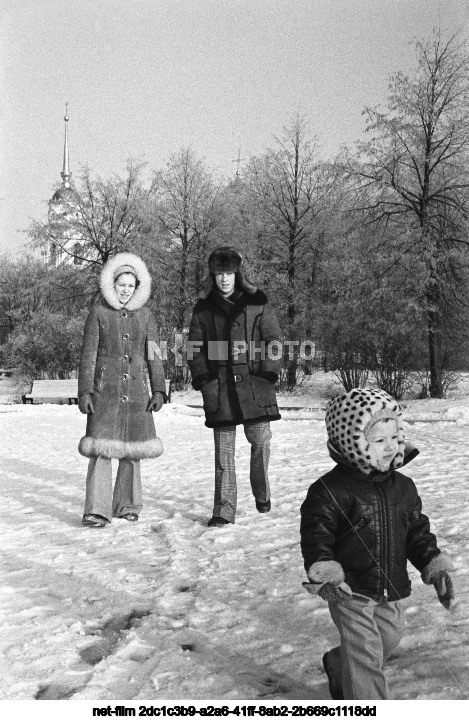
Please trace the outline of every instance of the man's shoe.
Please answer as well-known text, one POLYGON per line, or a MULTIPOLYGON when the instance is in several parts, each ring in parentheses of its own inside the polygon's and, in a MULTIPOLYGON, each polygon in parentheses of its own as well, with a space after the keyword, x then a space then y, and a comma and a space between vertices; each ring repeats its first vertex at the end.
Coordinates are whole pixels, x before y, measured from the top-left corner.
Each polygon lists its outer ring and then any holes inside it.
POLYGON ((267 513, 271 511, 271 501, 269 500, 265 502, 261 502, 256 500, 256 508, 259 513, 267 513))
POLYGON ((333 700, 344 700, 343 692, 342 688, 333 675, 332 670, 328 662, 327 657, 329 652, 326 652, 323 656, 322 660, 323 666, 327 676, 329 685, 329 689, 330 695, 333 700))
POLYGON ((131 522, 135 522, 138 521, 138 516, 137 514, 133 512, 129 512, 119 517, 121 518, 131 522))
POLYGON ((100 528, 104 527, 109 523, 108 519, 96 514, 84 514, 82 521, 82 525, 88 527, 100 528))
POLYGON ((230 522, 225 519, 225 518, 217 516, 213 516, 208 522, 208 527, 222 527, 230 522))

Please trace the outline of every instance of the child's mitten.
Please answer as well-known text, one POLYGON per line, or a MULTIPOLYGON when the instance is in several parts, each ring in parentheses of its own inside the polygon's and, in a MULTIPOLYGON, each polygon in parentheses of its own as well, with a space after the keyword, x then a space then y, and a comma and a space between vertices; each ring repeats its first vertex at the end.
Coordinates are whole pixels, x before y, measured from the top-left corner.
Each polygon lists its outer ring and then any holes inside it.
POLYGON ((454 593, 452 580, 448 573, 449 570, 453 570, 453 566, 449 557, 445 553, 441 553, 432 559, 423 570, 421 575, 424 583, 434 585, 440 601, 447 610, 451 609, 454 599, 454 593))
POLYGON ((318 595, 324 600, 328 602, 331 601, 336 603, 344 599, 344 593, 348 595, 352 596, 352 592, 349 586, 344 581, 338 585, 328 582, 323 584, 319 590, 318 595))
POLYGON ((453 584, 451 578, 447 572, 443 571, 438 574, 434 584, 439 599, 442 605, 449 611, 453 605, 454 597, 453 584))
POLYGON ((337 562, 332 560, 330 561, 320 561, 313 564, 310 568, 307 573, 310 583, 303 584, 308 592, 314 595, 318 595, 326 601, 338 601, 340 597, 340 593, 338 589, 341 588, 345 593, 352 594, 351 589, 345 582, 345 578, 342 566, 337 562))

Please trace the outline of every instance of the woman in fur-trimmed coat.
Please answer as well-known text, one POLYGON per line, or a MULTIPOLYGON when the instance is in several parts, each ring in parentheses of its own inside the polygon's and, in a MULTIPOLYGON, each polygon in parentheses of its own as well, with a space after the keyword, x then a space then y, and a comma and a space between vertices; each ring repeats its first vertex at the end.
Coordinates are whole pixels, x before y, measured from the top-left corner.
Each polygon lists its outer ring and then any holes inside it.
POLYGON ((135 522, 142 507, 140 459, 158 457, 163 451, 161 440, 156 435, 152 412, 160 410, 164 401, 165 381, 162 361, 155 349, 159 343, 156 322, 151 312, 144 305, 150 296, 151 280, 144 262, 133 253, 118 253, 107 261, 101 272, 100 286, 104 301, 101 305, 93 306, 86 321, 80 361, 78 390, 80 411, 87 414, 86 434, 79 442, 79 453, 90 458, 87 479, 83 526, 104 527, 114 515, 135 522), (113 495, 111 457, 120 461, 113 495), (145 375, 145 368, 148 369, 152 395, 150 400, 145 375))
POLYGON ((265 294, 246 279, 242 271, 242 256, 234 247, 224 246, 213 251, 209 258, 209 272, 206 285, 193 311, 189 334, 188 360, 192 376, 193 387, 202 393, 207 428, 213 428, 215 447, 215 501, 210 526, 221 526, 235 521, 236 505, 236 479, 234 462, 236 426, 242 424, 247 439, 251 446, 250 481, 258 512, 263 513, 271 510, 268 470, 270 447, 270 422, 280 418, 276 400, 275 385, 281 365, 282 339, 279 324, 265 294))

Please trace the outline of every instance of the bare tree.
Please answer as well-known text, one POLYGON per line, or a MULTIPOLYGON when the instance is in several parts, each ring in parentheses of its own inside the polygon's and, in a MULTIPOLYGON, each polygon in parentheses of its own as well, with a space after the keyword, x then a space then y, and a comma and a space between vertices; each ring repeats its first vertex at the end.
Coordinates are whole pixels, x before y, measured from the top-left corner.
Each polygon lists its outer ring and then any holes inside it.
MULTIPOLYGON (((319 162, 315 142, 307 137, 307 121, 297 114, 290 126, 284 128, 283 139, 276 138, 276 148, 268 151, 263 157, 253 159, 247 170, 247 178, 262 218, 262 230, 259 235, 259 252, 264 261, 277 269, 276 282, 286 286, 286 314, 289 340, 297 339, 298 301, 304 290, 298 286, 298 277, 308 267, 310 279, 314 274, 311 267, 313 260, 315 243, 320 233, 318 218, 324 209, 324 201, 328 190, 324 165, 319 162)), ((287 385, 292 388, 295 384, 298 355, 297 348, 288 365, 287 385)))
POLYGON ((442 397, 442 313, 445 300, 445 287, 449 279, 454 283, 457 276, 455 271, 456 255, 464 255, 468 249, 467 234, 469 135, 469 56, 467 43, 456 35, 445 38, 441 30, 435 29, 430 40, 416 42, 417 68, 415 74, 409 77, 399 72, 391 78, 387 112, 366 108, 367 130, 374 137, 367 143, 362 145, 360 161, 351 160, 349 169, 357 179, 357 209, 367 211, 376 222, 402 224, 404 241, 400 248, 401 256, 416 257, 424 267, 422 298, 425 310, 430 372, 430 394, 434 397, 442 397))
POLYGON ((219 188, 214 183, 202 160, 198 159, 191 148, 184 148, 169 158, 166 168, 155 173, 152 189, 159 261, 166 270, 166 278, 172 281, 176 273, 177 279, 176 304, 174 321, 178 331, 183 329, 188 310, 194 302, 195 292, 205 271, 206 250, 217 224, 217 205, 219 188))
POLYGON ((50 301, 51 294, 50 273, 39 260, 28 255, 23 258, 11 259, 6 256, 1 258, 0 283, 0 308, 2 317, 8 321, 8 329, 10 333, 20 321, 28 321, 38 311, 45 307, 50 301))
POLYGON ((63 222, 49 223, 35 222, 29 232, 34 244, 39 247, 50 242, 62 252, 63 256, 73 258, 76 264, 86 264, 103 265, 109 257, 120 251, 135 249, 151 229, 148 223, 148 191, 144 188, 141 178, 143 165, 128 161, 125 178, 115 176, 108 180, 93 177, 89 167, 83 170, 78 188, 70 192, 66 203, 68 211, 63 222))

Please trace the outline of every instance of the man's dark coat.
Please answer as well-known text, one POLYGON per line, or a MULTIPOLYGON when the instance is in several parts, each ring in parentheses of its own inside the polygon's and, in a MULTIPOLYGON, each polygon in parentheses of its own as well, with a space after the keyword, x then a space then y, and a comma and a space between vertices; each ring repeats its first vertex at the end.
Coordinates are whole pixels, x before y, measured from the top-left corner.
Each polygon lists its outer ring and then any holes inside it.
POLYGON ((202 392, 207 427, 214 427, 253 422, 280 419, 274 386, 280 371, 282 347, 282 334, 275 315, 263 291, 255 289, 251 292, 237 290, 231 300, 227 301, 213 288, 206 297, 200 299, 194 307, 189 334, 188 360, 194 388, 202 392))

